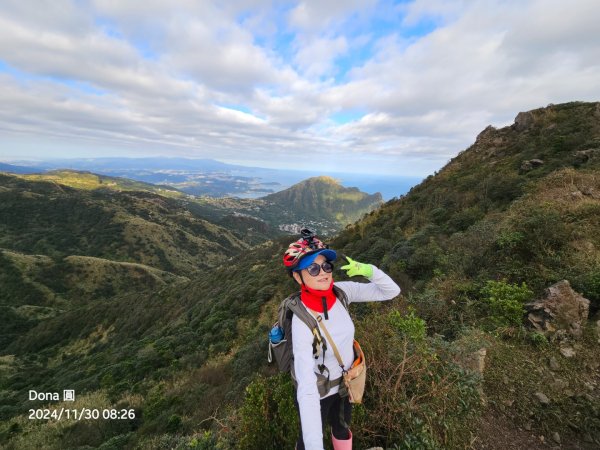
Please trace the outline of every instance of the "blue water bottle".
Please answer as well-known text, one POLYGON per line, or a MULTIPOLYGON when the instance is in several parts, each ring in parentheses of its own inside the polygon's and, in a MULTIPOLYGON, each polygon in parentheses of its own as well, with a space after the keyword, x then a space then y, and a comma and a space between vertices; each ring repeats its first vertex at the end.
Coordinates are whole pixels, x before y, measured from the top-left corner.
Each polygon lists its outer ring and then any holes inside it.
POLYGON ((282 341, 284 337, 284 332, 282 328, 277 324, 275 324, 272 328, 269 333, 269 337, 270 341, 272 344, 276 344, 282 341))

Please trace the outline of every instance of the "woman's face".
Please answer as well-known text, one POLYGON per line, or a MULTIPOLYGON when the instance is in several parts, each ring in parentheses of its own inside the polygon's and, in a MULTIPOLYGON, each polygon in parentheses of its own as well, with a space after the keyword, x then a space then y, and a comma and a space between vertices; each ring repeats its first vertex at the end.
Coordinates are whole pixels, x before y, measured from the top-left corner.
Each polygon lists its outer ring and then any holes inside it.
MULTIPOLYGON (((320 273, 316 276, 311 276, 306 269, 302 269, 302 278, 301 280, 300 276, 298 272, 294 272, 293 275, 296 280, 299 284, 302 284, 302 280, 303 279, 306 286, 312 289, 319 290, 324 290, 328 289, 331 283, 332 279, 332 273, 328 273, 324 272, 321 267, 320 273)), ((314 262, 320 265, 327 260, 323 255, 318 255, 314 262)))

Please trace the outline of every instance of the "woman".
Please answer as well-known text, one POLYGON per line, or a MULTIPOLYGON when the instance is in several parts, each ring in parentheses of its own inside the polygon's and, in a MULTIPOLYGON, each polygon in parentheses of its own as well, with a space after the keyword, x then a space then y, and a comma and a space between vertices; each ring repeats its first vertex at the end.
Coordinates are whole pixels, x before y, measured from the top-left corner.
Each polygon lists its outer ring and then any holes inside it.
MULTIPOLYGON (((294 370, 297 386, 295 403, 300 416, 300 434, 296 446, 297 450, 323 450, 323 428, 328 423, 331 427, 334 450, 348 450, 352 448, 352 434, 349 428, 351 417, 351 405, 347 394, 340 395, 339 386, 334 386, 324 395, 320 397, 317 385, 317 373, 321 373, 322 365, 326 366, 331 381, 342 378, 342 370, 334 353, 332 344, 326 339, 326 333, 321 333, 326 343, 325 351, 321 358, 316 359, 313 353, 313 343, 315 338, 307 325, 294 314, 292 324, 294 370)), ((336 252, 328 248, 312 234, 303 232, 303 238, 290 244, 284 255, 284 264, 301 288, 301 304, 314 315, 321 315, 324 324, 340 354, 346 370, 350 368, 354 360, 353 342, 355 329, 347 310, 333 290, 332 263, 337 257, 336 252)), ((347 303, 388 300, 400 294, 400 287, 385 273, 373 265, 360 263, 347 258, 348 264, 341 267, 351 277, 359 275, 366 277, 370 282, 364 283, 349 281, 336 282, 335 287, 343 291, 347 298, 347 303)))

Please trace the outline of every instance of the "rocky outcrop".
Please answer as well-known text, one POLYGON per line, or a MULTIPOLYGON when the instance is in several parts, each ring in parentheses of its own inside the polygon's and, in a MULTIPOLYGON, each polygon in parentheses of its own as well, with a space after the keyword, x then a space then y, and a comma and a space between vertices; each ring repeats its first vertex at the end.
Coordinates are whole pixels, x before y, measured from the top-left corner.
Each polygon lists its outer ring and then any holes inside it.
POLYGON ((534 116, 533 116, 532 112, 520 112, 516 117, 512 128, 518 131, 524 131, 529 128, 534 124, 535 120, 534 116))
POLYGON ((579 150, 573 153, 574 164, 581 165, 600 157, 600 148, 589 148, 591 149, 579 150))
POLYGON ((544 161, 540 159, 530 159, 532 160, 523 161, 523 162, 520 167, 520 170, 523 172, 529 171, 544 164, 544 161))
POLYGON ((493 126, 492 125, 488 125, 485 129, 478 134, 476 138, 476 143, 480 144, 487 141, 495 136, 496 134, 497 129, 493 126))
POLYGON ((567 280, 563 280, 546 289, 543 298, 532 303, 525 305, 528 315, 528 321, 536 330, 543 333, 548 336, 556 334, 561 335, 567 334, 573 337, 580 337, 582 333, 582 327, 588 317, 590 301, 573 290, 567 280))

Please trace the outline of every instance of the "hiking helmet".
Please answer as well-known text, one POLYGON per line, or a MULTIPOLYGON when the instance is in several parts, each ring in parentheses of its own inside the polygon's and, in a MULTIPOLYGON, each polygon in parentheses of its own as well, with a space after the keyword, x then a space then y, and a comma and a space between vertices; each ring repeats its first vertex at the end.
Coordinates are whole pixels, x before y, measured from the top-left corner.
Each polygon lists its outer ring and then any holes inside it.
POLYGON ((335 251, 329 249, 327 245, 323 244, 309 229, 303 229, 301 233, 303 237, 291 243, 288 247, 284 254, 283 259, 284 264, 290 273, 294 271, 302 270, 310 265, 320 253, 328 260, 332 261, 336 259, 337 255, 335 251))

